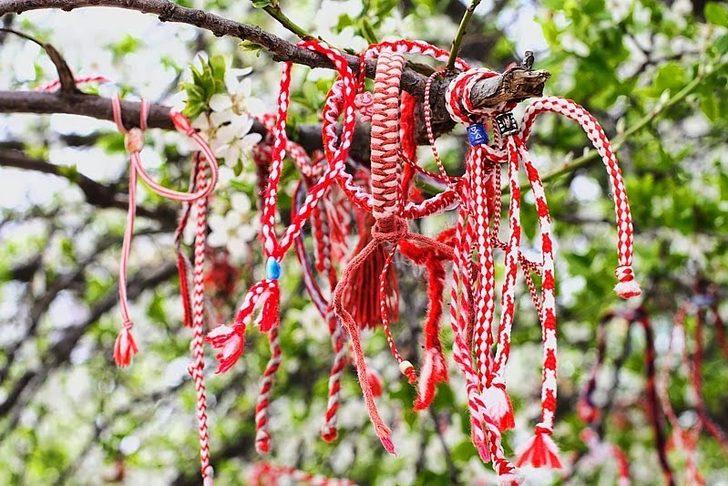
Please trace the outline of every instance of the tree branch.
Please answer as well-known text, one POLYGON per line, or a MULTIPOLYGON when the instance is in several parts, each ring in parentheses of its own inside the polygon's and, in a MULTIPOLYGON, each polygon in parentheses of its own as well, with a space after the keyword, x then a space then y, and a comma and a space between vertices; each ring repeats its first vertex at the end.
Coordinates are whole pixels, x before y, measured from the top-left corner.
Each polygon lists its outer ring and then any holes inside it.
POLYGON ((57 49, 49 43, 45 43, 27 34, 8 28, 0 28, 1 32, 11 33, 36 44, 42 48, 50 58, 56 69, 60 83, 60 89, 65 93, 71 93, 78 92, 75 82, 74 76, 66 61, 57 49))
POLYGON ((451 71, 454 69, 456 60, 460 49, 461 43, 474 12, 478 5, 480 4, 481 0, 471 0, 470 4, 465 11, 462 17, 457 31, 451 45, 450 54, 446 66, 446 71, 451 71))
MULTIPOLYGON (((40 358, 41 364, 34 368, 26 370, 13 384, 0 406, 0 417, 5 417, 17 407, 27 393, 28 387, 43 383, 50 371, 67 362, 73 350, 78 342, 90 327, 118 303, 117 290, 114 286, 91 310, 88 316, 76 325, 66 328, 62 337, 51 346, 40 358)), ((175 263, 170 263, 158 268, 152 273, 146 270, 142 271, 147 277, 137 275, 128 285, 128 295, 131 300, 136 299, 145 290, 156 286, 167 280, 177 272, 175 263)))
MULTIPOLYGON (((32 158, 17 150, 0 150, 0 166, 17 168, 25 170, 30 170, 62 177, 74 184, 82 191, 88 203, 94 206, 102 208, 116 208, 126 210, 128 206, 128 199, 126 195, 119 192, 115 187, 99 183, 78 172, 72 167, 65 167, 49 163, 40 159, 32 158)), ((161 206, 151 209, 139 206, 136 213, 142 216, 159 221, 165 225, 174 224, 176 212, 174 208, 167 206, 161 206)))
MULTIPOLYGON (((202 10, 183 7, 166 0, 6 0, 0 7, 0 15, 13 12, 18 14, 31 10, 54 8, 70 11, 76 8, 100 6, 124 8, 157 15, 160 20, 187 24, 208 30, 217 36, 231 36, 251 42, 268 51, 275 61, 287 61, 312 67, 333 68, 333 64, 325 56, 293 44, 263 30, 256 26, 239 23, 202 10)), ((445 106, 445 91, 452 76, 433 84, 433 125, 445 127, 448 131, 453 125, 445 106)), ((410 68, 405 68, 401 81, 402 88, 422 101, 427 77, 410 68)), ((484 108, 497 105, 491 98, 481 99, 474 95, 471 101, 475 107, 484 108)), ((357 56, 344 53, 352 70, 359 71, 359 60, 357 56)), ((366 75, 374 78, 376 67, 376 60, 369 60, 366 65, 366 75)), ((523 99, 527 97, 541 95, 543 89, 530 93, 514 93, 514 99, 523 99)), ((480 93, 475 88, 472 93, 480 93)))
MULTIPOLYGON (((728 61, 724 61, 715 66, 713 70, 708 72, 702 70, 687 84, 664 103, 659 103, 648 113, 622 133, 616 136, 612 141, 612 147, 615 152, 621 148, 629 139, 630 137, 650 124, 660 115, 665 111, 683 100, 697 88, 702 83, 704 79, 715 73, 723 71, 728 64, 728 61)), ((592 149, 580 157, 568 162, 544 175, 541 180, 544 182, 551 181, 585 166, 599 159, 597 151, 592 149)), ((521 190, 528 190, 527 185, 521 187, 521 190)))
POLYGON ((263 10, 280 23, 284 27, 288 30, 293 33, 301 39, 304 40, 312 39, 314 37, 290 19, 282 10, 277 2, 263 7, 263 10))

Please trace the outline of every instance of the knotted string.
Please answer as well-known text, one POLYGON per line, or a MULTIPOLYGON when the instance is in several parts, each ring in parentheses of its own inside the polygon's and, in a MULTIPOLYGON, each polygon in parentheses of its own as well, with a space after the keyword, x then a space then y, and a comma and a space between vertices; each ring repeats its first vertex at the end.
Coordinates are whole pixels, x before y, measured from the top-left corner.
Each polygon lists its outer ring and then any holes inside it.
POLYGON ((280 323, 280 296, 279 279, 282 271, 281 262, 286 252, 292 245, 339 173, 344 171, 349 149, 352 141, 355 122, 354 99, 356 92, 356 82, 345 57, 336 50, 316 40, 299 42, 299 46, 325 55, 335 66, 342 84, 344 121, 340 145, 327 157, 329 165, 317 182, 310 187, 307 195, 282 236, 278 238, 275 231, 277 213, 278 189, 283 167, 283 159, 290 145, 285 130, 289 105, 292 62, 286 62, 283 67, 279 88, 277 112, 272 130, 272 145, 261 214, 263 247, 266 264, 266 276, 248 290, 231 326, 222 324, 209 333, 207 339, 217 351, 218 373, 225 372, 235 364, 244 351, 245 333, 248 319, 258 306, 262 307, 259 320, 259 330, 267 334, 271 350, 271 357, 266 368, 260 390, 256 410, 256 448, 261 454, 270 451, 270 437, 267 417, 274 376, 280 365, 279 327, 280 323))
POLYGON ((210 464, 206 390, 204 375, 204 350, 203 345, 205 328, 204 273, 206 242, 208 197, 214 188, 218 177, 216 158, 207 143, 192 128, 186 117, 174 111, 170 115, 176 129, 195 141, 203 155, 196 154, 189 192, 181 192, 169 189, 159 184, 148 175, 142 164, 140 153, 143 148, 144 138, 143 132, 146 128, 150 104, 145 100, 141 101, 139 128, 126 129, 123 124, 120 98, 116 94, 112 99, 112 115, 119 131, 125 135, 125 147, 130 157, 129 180, 129 205, 121 255, 119 282, 119 294, 123 325, 115 343, 114 357, 118 366, 124 367, 129 365, 133 356, 139 351, 132 332, 133 324, 130 317, 127 295, 127 269, 135 223, 137 190, 137 176, 141 177, 151 190, 165 198, 186 203, 175 235, 180 283, 185 316, 185 324, 192 327, 194 335, 191 345, 193 362, 188 369, 195 384, 198 427, 200 447, 201 472, 205 486, 213 485, 213 470, 210 464), (180 248, 181 235, 189 217, 191 202, 195 202, 196 231, 193 288, 193 296, 190 304, 188 273, 188 262, 180 248))

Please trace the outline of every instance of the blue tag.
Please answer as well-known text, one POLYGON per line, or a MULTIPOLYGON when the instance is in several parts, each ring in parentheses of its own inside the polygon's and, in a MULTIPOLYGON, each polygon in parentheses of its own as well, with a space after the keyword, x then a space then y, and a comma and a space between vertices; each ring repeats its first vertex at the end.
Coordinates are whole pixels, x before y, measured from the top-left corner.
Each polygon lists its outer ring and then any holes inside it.
POLYGON ((281 267, 279 262, 272 256, 268 258, 266 265, 266 270, 267 278, 271 280, 278 280, 281 274, 281 267))
POLYGON ((471 146, 474 146, 486 144, 489 142, 489 138, 485 128, 482 123, 475 123, 467 127, 468 140, 471 146))

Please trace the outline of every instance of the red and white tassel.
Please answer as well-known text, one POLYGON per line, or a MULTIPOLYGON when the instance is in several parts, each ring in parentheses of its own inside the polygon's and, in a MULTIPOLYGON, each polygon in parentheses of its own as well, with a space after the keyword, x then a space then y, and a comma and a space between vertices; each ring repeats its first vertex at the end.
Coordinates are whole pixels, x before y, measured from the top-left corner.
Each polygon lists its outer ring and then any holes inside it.
POLYGON ((125 367, 130 365, 132 357, 138 352, 138 347, 132 332, 133 324, 129 321, 125 321, 122 328, 117 337, 115 343, 113 356, 118 367, 125 367))
POLYGON ((414 403, 414 410, 424 410, 430 405, 435 395, 435 388, 438 383, 447 381, 447 366, 442 353, 439 349, 433 347, 425 349, 425 355, 418 379, 417 397, 414 403))
POLYGON ((373 368, 372 368, 370 364, 367 368, 367 380, 373 396, 377 398, 382 396, 384 387, 380 374, 373 368))
POLYGON ((513 408, 504 384, 498 383, 492 383, 484 389, 482 393, 483 400, 488 414, 501 431, 509 430, 515 427, 513 408))
POLYGON ((516 465, 520 467, 525 465, 529 465, 536 468, 546 467, 553 469, 560 469, 562 465, 559 455, 558 449, 551 437, 552 432, 548 429, 537 426, 535 433, 532 437, 517 450, 517 460, 516 465))

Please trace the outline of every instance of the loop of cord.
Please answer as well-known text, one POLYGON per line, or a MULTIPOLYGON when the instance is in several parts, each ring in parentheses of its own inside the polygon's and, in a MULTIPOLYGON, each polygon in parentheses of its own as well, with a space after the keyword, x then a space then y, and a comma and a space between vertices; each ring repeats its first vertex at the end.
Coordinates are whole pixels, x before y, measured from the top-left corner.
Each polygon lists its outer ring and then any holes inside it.
POLYGON ((247 321, 258 306, 262 307, 259 322, 260 331, 267 334, 271 350, 271 357, 265 370, 259 393, 256 409, 256 449, 263 454, 271 450, 270 435, 268 428, 268 411, 275 374, 279 367, 281 357, 279 341, 280 315, 279 311, 280 299, 279 277, 281 270, 280 264, 287 251, 297 239, 303 226, 316 211, 319 203, 337 177, 344 169, 352 141, 355 122, 354 101, 357 90, 357 83, 346 59, 336 50, 317 40, 299 42, 299 46, 323 54, 333 62, 341 83, 342 107, 344 118, 340 144, 327 154, 329 165, 315 183, 308 186, 308 193, 291 219, 291 223, 280 238, 276 234, 275 225, 278 214, 278 189, 283 167, 283 160, 290 143, 286 134, 286 122, 290 100, 290 90, 292 62, 286 62, 283 66, 277 99, 277 112, 271 130, 272 134, 266 185, 263 195, 263 208, 261 213, 263 248, 264 255, 267 259, 267 274, 265 278, 252 286, 247 292, 231 326, 222 324, 207 334, 207 339, 217 351, 218 373, 225 372, 233 366, 243 353, 247 321))
POLYGON ((137 180, 137 175, 156 193, 165 198, 185 203, 195 203, 196 230, 194 252, 193 295, 190 302, 188 275, 188 260, 180 249, 181 236, 189 216, 190 204, 186 204, 175 237, 178 256, 177 260, 180 279, 180 285, 185 314, 185 324, 191 326, 194 334, 191 347, 193 358, 189 371, 194 381, 197 398, 196 404, 200 450, 201 472, 205 486, 212 486, 214 473, 210 463, 206 389, 204 377, 204 341, 205 325, 204 272, 206 244, 208 197, 215 187, 218 169, 215 156, 206 141, 191 129, 191 123, 182 115, 173 111, 171 117, 176 128, 195 141, 202 155, 196 155, 189 192, 174 191, 159 184, 150 177, 143 167, 140 154, 144 144, 144 131, 147 127, 147 119, 149 112, 149 104, 145 99, 141 101, 139 127, 127 130, 123 123, 120 98, 116 94, 112 99, 112 112, 114 121, 118 129, 125 137, 125 147, 130 156, 129 181, 129 205, 120 261, 119 292, 123 326, 115 344, 114 357, 118 366, 128 366, 132 358, 139 350, 132 332, 133 326, 130 316, 127 295, 127 269, 135 223, 137 180))

